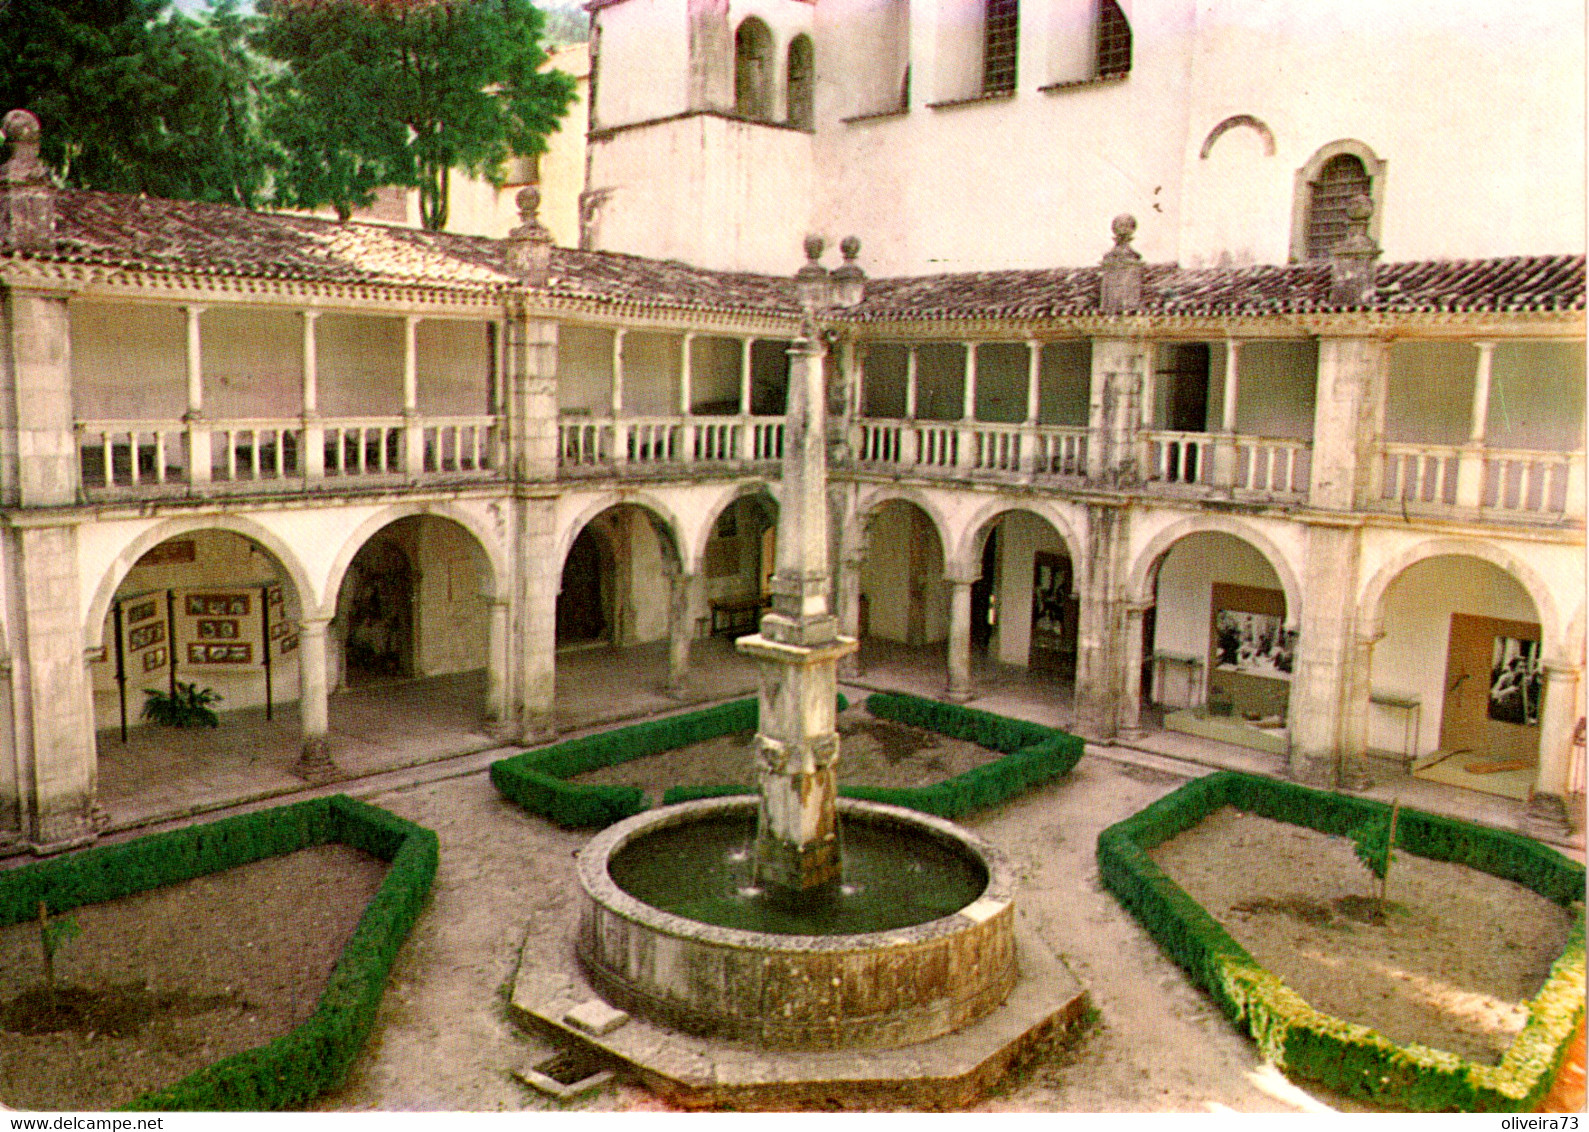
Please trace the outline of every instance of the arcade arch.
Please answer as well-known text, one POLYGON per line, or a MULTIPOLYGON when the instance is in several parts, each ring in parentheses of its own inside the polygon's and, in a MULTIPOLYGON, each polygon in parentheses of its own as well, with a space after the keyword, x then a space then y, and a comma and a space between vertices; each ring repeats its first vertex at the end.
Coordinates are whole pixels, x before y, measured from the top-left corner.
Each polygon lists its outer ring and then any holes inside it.
POLYGON ((1548 696, 1547 666, 1554 634, 1525 582, 1498 564, 1470 554, 1440 553, 1403 564, 1373 600, 1369 614, 1378 634, 1371 657, 1368 746, 1412 761, 1414 775, 1521 798, 1534 783, 1539 768, 1548 696))
MULTIPOLYGON (((1165 726, 1171 729, 1215 728, 1226 741, 1279 753, 1284 752, 1298 617, 1284 560, 1275 561, 1258 543, 1228 531, 1204 529, 1178 533, 1152 543, 1133 573, 1135 604, 1142 618, 1141 657, 1125 657, 1127 667, 1140 673, 1142 692, 1165 712, 1165 726)), ((1126 714, 1132 717, 1134 704, 1126 704, 1126 714)))

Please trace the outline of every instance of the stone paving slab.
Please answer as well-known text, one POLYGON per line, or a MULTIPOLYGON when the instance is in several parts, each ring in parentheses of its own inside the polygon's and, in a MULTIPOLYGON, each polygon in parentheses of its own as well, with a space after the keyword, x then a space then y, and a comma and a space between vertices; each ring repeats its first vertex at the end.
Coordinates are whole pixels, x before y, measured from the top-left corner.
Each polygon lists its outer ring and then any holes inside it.
POLYGON ((604 1004, 583 973, 569 938, 557 956, 523 954, 514 982, 509 1013, 520 1025, 607 1057, 671 1102, 687 1108, 723 1107, 774 1110, 821 1104, 849 1108, 884 1106, 948 1110, 964 1108, 1041 1043, 1083 1017, 1089 995, 1065 964, 1031 929, 1017 909, 1016 936, 1021 978, 1002 1006, 957 1033, 913 1045, 883 1050, 785 1051, 682 1034, 635 1017, 601 1035, 590 1034, 573 1021, 604 1004))

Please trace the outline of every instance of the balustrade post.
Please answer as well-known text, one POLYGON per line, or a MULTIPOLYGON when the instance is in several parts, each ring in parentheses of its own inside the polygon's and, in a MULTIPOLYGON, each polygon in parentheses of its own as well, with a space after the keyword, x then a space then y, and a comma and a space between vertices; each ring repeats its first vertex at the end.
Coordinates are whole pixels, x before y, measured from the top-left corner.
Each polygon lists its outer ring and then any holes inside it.
POLYGON ((1486 436, 1488 406, 1495 342, 1486 341, 1474 343, 1479 352, 1475 372, 1471 411, 1470 437, 1459 453, 1455 499, 1456 506, 1466 509, 1477 509, 1481 506, 1484 472, 1484 449, 1486 436))

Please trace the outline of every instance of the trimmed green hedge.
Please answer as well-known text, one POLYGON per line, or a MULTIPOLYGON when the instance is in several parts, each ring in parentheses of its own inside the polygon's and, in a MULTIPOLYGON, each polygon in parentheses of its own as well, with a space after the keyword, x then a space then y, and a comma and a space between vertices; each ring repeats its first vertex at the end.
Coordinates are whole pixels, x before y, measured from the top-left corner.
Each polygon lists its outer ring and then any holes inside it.
MULTIPOLYGON (((1254 960, 1209 914, 1158 868, 1146 852, 1224 805, 1326 833, 1342 834, 1389 811, 1384 803, 1223 770, 1190 783, 1099 834, 1097 856, 1104 883, 1159 943, 1215 1000, 1234 1023, 1244 1024, 1264 1056, 1286 1070, 1354 1097, 1419 1111, 1532 1111, 1547 1094, 1583 1011, 1585 981, 1584 922, 1581 902, 1566 947, 1528 1009, 1525 1026, 1497 1066, 1478 1065, 1445 1051, 1414 1045, 1399 1046, 1370 1028, 1319 1012, 1254 960)), ((1567 908, 1584 899, 1585 867, 1527 837, 1403 807, 1397 823, 1396 846, 1416 855, 1460 864, 1518 883, 1567 908)))
MULTIPOLYGON (((875 716, 907 723, 1006 753, 1004 757, 941 782, 922 787, 841 787, 841 796, 895 805, 951 819, 973 810, 1002 803, 1072 770, 1084 751, 1081 738, 1037 724, 909 695, 877 692, 866 699, 866 708, 875 716)), ((754 786, 674 786, 664 794, 664 805, 699 798, 754 792, 754 786)))
POLYGON ((368 1036, 394 958, 420 910, 438 866, 438 843, 434 832, 344 796, 331 796, 228 818, 30 864, 0 874, 0 926, 35 918, 40 899, 56 914, 81 906, 112 900, 328 842, 341 842, 389 862, 387 874, 344 948, 311 1017, 285 1036, 208 1066, 166 1088, 138 1098, 126 1107, 137 1110, 274 1110, 297 1107, 341 1083, 368 1036))
MULTIPOLYGON (((748 697, 701 710, 606 731, 536 749, 490 764, 490 778, 500 793, 514 803, 565 828, 602 827, 647 809, 644 792, 636 787, 575 784, 563 780, 575 775, 757 727, 758 700, 748 697)), ((837 696, 837 709, 842 712, 849 705, 846 697, 837 696)))

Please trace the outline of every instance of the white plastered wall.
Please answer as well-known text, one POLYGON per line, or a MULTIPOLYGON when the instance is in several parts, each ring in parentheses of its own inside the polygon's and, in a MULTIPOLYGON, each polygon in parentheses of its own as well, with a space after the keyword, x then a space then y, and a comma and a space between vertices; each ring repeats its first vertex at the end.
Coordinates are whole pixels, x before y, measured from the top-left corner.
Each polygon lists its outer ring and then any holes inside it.
POLYGON ((681 113, 688 108, 688 32, 686 4, 670 0, 624 0, 596 11, 594 25, 597 30, 598 72, 591 126, 595 130, 681 113))
POLYGON ((1281 5, 1262 0, 1215 0, 1197 6, 1185 151, 1187 214, 1178 258, 1189 266, 1228 260, 1274 263, 1288 259, 1295 173, 1325 144, 1344 139, 1360 140, 1388 164, 1380 236, 1387 260, 1564 253, 1584 244, 1584 8, 1574 0, 1557 0, 1503 9, 1481 0, 1419 0, 1387 7, 1367 1, 1304 0, 1281 5), (1236 128, 1220 137, 1205 160, 1198 153, 1213 127, 1236 114, 1252 115, 1271 128, 1276 153, 1266 157, 1252 129, 1236 128))
POLYGON ((319 409, 326 417, 400 415, 403 408, 404 324, 401 318, 335 314, 325 314, 317 321, 317 348, 319 409))
POLYGON ((417 400, 419 413, 431 415, 479 415, 489 411, 488 399, 491 383, 491 360, 486 323, 473 321, 424 319, 416 327, 417 400))

